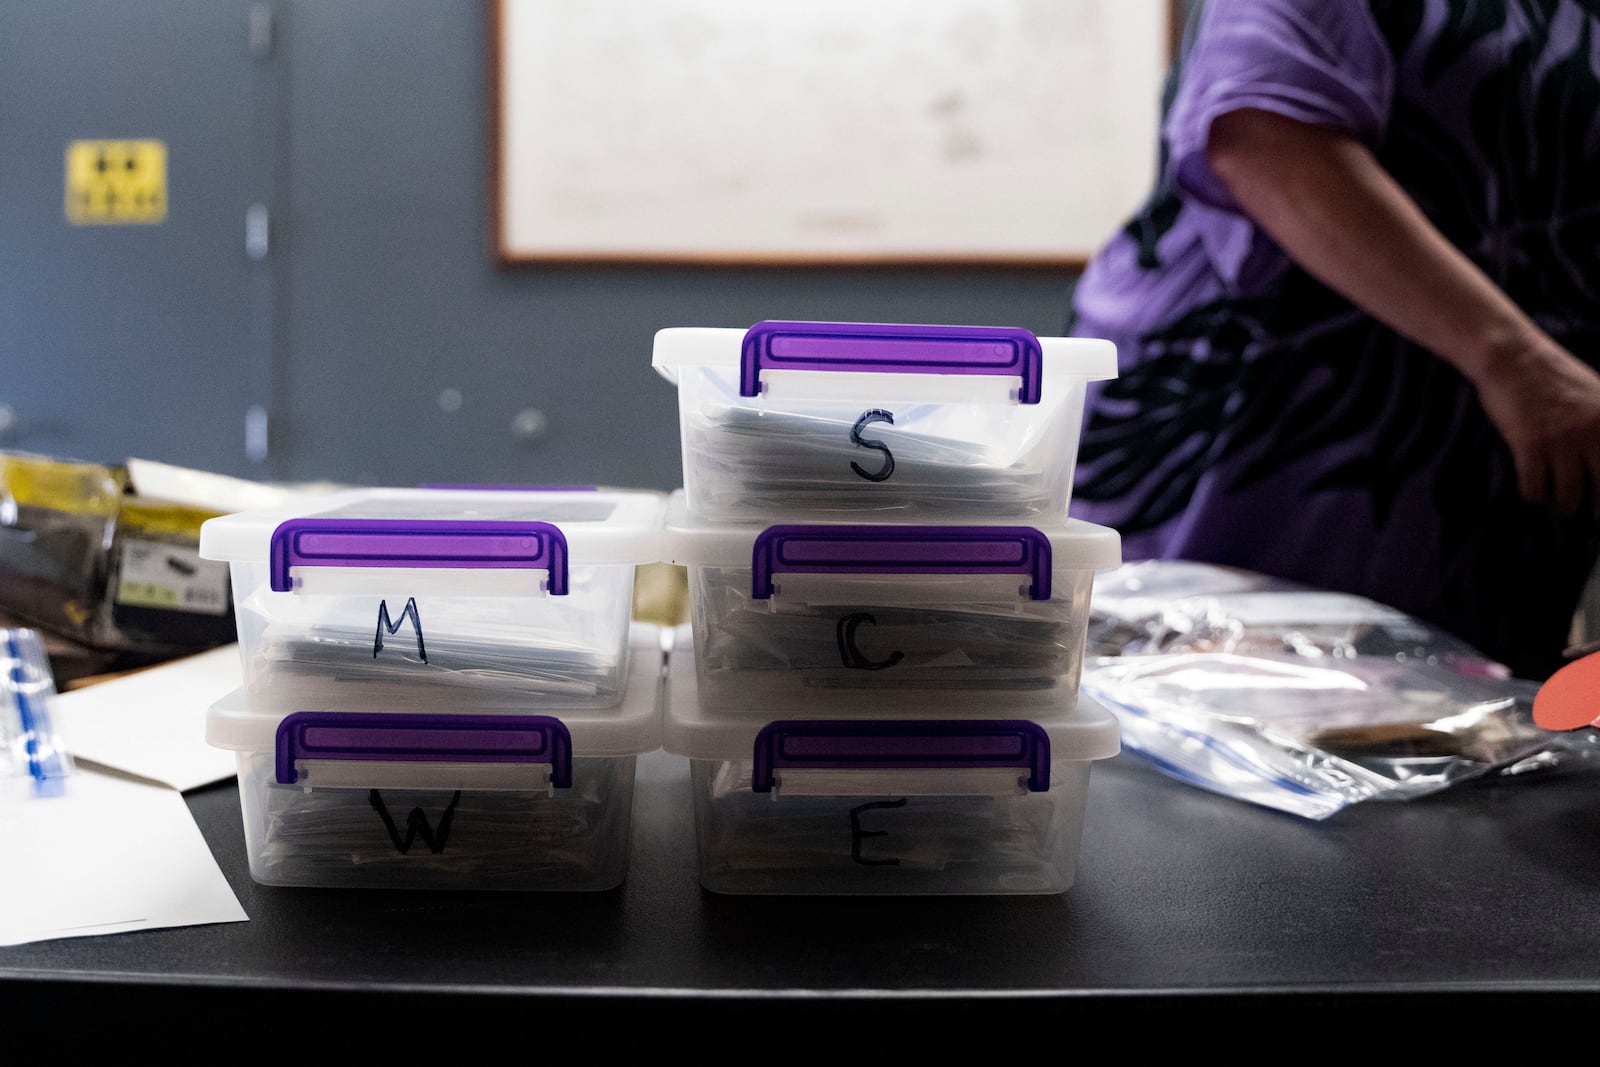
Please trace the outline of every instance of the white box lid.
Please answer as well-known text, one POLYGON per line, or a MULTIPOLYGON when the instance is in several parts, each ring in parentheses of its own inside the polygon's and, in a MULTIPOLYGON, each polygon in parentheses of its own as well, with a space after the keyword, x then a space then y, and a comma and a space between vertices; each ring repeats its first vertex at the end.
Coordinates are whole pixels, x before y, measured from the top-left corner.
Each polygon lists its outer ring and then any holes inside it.
POLYGON ((235 562, 267 562, 276 530, 293 520, 374 520, 391 523, 456 523, 468 528, 503 523, 548 523, 561 531, 572 564, 639 564, 657 561, 662 494, 635 490, 434 489, 366 488, 313 496, 296 497, 279 506, 218 517, 202 524, 198 549, 202 558, 235 562))
MULTIPOLYGON (((973 521, 945 524, 873 523, 786 523, 776 527, 758 523, 726 524, 705 522, 691 516, 682 489, 673 492, 667 507, 660 549, 664 561, 680 565, 750 568, 758 541, 770 537, 774 530, 816 531, 819 535, 847 539, 854 535, 891 540, 898 534, 938 537, 951 530, 982 537, 987 531, 1032 531, 1032 540, 1049 545, 1052 569, 1098 571, 1114 569, 1121 564, 1120 536, 1114 529, 1063 516, 1049 522, 1020 523, 1002 520, 973 521)), ((863 566, 858 573, 876 573, 863 566)))
POLYGON ((676 383, 680 366, 738 368, 745 359, 747 338, 756 348, 764 330, 784 334, 795 359, 779 358, 787 367, 823 374, 872 373, 898 363, 900 374, 913 365, 920 368, 917 372, 943 377, 955 372, 967 377, 977 372, 969 368, 957 372, 936 369, 940 362, 966 363, 968 355, 983 348, 993 353, 1011 345, 1036 352, 1042 376, 1100 380, 1117 377, 1116 347, 1109 339, 1041 337, 1017 328, 866 323, 761 323, 748 328, 672 327, 656 332, 651 363, 664 378, 676 383), (937 357, 925 363, 915 358, 917 346, 923 346, 937 357))
MULTIPOLYGON (((663 640, 671 634, 655 624, 633 623, 630 630, 630 664, 623 699, 617 707, 599 709, 564 705, 558 700, 536 700, 509 693, 502 707, 488 709, 477 704, 466 714, 450 711, 451 695, 444 689, 420 685, 406 705, 381 708, 314 708, 314 712, 347 712, 351 715, 422 716, 441 721, 456 718, 492 719, 513 716, 544 716, 560 720, 570 736, 573 755, 580 757, 614 757, 640 754, 660 748, 660 713, 664 675, 663 640)), ((242 687, 222 697, 209 708, 206 723, 206 742, 220 749, 250 752, 273 752, 276 746, 279 726, 287 717, 304 709, 286 706, 267 706, 254 702, 242 687)))
MULTIPOLYGON (((1106 759, 1120 752, 1120 728, 1114 715, 1082 692, 1055 708, 1007 706, 1004 695, 951 690, 931 698, 929 706, 911 710, 900 708, 872 713, 874 723, 965 722, 1024 720, 1040 727, 1049 739, 1051 759, 1071 761, 1106 759)), ((694 759, 749 760, 760 732, 777 718, 770 710, 753 707, 748 710, 708 710, 700 704, 690 627, 678 627, 668 660, 663 716, 663 747, 669 752, 694 759)), ((831 721, 846 725, 866 721, 861 713, 833 711, 820 703, 816 712, 782 718, 818 722, 831 721)))

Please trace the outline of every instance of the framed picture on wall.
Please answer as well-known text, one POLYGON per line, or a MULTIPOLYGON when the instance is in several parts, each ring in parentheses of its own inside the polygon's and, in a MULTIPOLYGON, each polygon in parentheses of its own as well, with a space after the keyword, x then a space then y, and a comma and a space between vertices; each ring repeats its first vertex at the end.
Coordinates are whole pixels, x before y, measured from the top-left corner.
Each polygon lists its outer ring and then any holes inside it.
POLYGON ((1156 166, 1160 95, 1179 15, 1170 0, 491 0, 492 224, 496 257, 505 265, 579 261, 656 263, 1081 265, 1148 193, 1156 166))

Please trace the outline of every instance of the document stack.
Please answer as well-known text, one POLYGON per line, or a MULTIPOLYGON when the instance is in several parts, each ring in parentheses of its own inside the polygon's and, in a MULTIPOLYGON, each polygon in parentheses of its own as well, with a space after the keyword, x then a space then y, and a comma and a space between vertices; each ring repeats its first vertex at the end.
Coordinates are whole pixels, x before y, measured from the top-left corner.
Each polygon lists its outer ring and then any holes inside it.
POLYGON ((200 532, 200 555, 229 562, 245 684, 210 709, 208 742, 237 752, 240 796, 252 877, 265 884, 352 887, 600 891, 622 883, 627 868, 636 755, 659 748, 660 633, 630 624, 635 567, 657 559, 662 498, 637 492, 361 489, 208 520, 200 532))
POLYGON ((1103 340, 1036 337, 1022 329, 765 321, 749 329, 668 328, 656 334, 653 365, 678 387, 685 485, 667 504, 662 558, 688 568, 691 623, 670 655, 662 743, 690 760, 701 883, 724 893, 952 894, 1061 892, 1073 884, 1091 762, 1118 752, 1117 721, 1077 691, 1094 573, 1120 564, 1117 533, 1066 517, 1087 382, 1116 376, 1115 347, 1103 340))

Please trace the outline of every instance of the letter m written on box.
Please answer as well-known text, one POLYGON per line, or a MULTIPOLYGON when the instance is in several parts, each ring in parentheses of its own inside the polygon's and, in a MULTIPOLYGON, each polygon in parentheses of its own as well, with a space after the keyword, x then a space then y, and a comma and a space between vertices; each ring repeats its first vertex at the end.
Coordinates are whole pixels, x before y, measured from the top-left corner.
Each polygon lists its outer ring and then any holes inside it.
POLYGON ((417 655, 423 662, 427 662, 423 631, 415 598, 409 598, 398 620, 391 620, 386 600, 380 601, 373 654, 375 659, 383 649, 386 634, 391 637, 395 635, 403 624, 409 619, 415 635, 417 655))

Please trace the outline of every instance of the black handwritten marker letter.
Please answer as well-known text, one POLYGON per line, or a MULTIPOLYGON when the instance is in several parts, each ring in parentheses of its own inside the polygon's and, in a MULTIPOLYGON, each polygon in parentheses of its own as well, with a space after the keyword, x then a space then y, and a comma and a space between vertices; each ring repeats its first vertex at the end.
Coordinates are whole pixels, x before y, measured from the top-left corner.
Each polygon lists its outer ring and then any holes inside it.
POLYGON ((859 612, 843 616, 836 625, 836 640, 843 665, 849 669, 880 670, 897 665, 904 657, 903 652, 893 651, 886 659, 878 661, 869 660, 856 644, 855 632, 863 622, 876 624, 875 616, 866 612, 859 612))
POLYGON ((373 788, 369 794, 369 804, 379 815, 393 844, 401 854, 407 854, 419 835, 432 853, 438 855, 444 852, 449 835, 455 809, 462 794, 457 790, 440 818, 437 833, 430 827, 427 817, 420 807, 413 808, 407 817, 406 834, 402 837, 378 790, 373 788))
POLYGON ((854 862, 868 866, 898 866, 900 862, 897 858, 876 860, 866 858, 861 855, 861 844, 864 839, 889 836, 887 831, 862 830, 859 817, 863 812, 876 809, 893 809, 907 806, 907 797, 891 801, 876 801, 858 805, 849 811, 852 836, 851 857, 854 862))
POLYGON ((427 662, 422 626, 416 602, 414 598, 408 598, 406 606, 399 619, 391 622, 387 607, 386 600, 380 602, 373 654, 375 659, 383 648, 385 632, 392 637, 409 616, 414 630, 418 656, 423 662, 427 662))
POLYGON ((885 422, 893 426, 894 422, 893 413, 882 409, 872 409, 863 413, 854 424, 850 434, 851 441, 857 445, 883 452, 884 464, 878 472, 869 472, 853 461, 850 465, 852 470, 861 477, 869 481, 880 482, 887 480, 893 473, 895 466, 894 458, 888 447, 880 440, 861 437, 862 432, 865 427, 874 422, 885 422))

